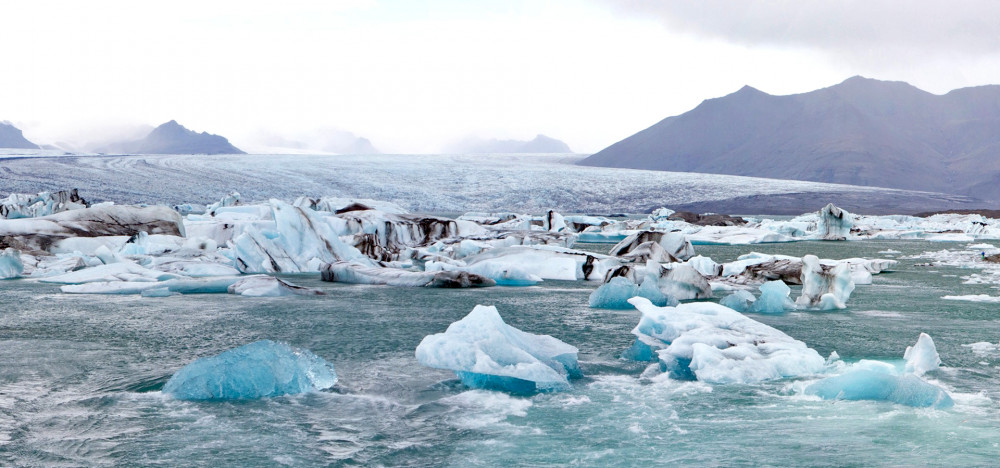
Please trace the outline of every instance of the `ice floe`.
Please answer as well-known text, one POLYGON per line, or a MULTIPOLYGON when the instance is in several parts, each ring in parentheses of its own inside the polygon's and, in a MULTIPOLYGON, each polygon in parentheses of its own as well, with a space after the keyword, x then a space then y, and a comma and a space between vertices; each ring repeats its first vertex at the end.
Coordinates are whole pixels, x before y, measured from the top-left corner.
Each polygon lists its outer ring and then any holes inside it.
POLYGON ((784 378, 816 374, 823 370, 825 361, 816 351, 778 330, 749 318, 729 308, 713 303, 691 303, 670 307, 656 307, 645 298, 633 298, 629 300, 643 315, 632 333, 636 336, 635 344, 625 352, 625 357, 635 360, 658 361, 661 371, 669 373, 672 378, 722 384, 735 383, 745 384, 784 378))
POLYGON ((520 394, 566 390, 572 387, 568 379, 583 377, 577 359, 578 349, 550 336, 527 333, 505 324, 495 307, 478 305, 466 317, 449 325, 445 332, 427 336, 418 345, 415 352, 417 360, 424 366, 454 371, 465 386, 472 388, 501 390, 520 394))

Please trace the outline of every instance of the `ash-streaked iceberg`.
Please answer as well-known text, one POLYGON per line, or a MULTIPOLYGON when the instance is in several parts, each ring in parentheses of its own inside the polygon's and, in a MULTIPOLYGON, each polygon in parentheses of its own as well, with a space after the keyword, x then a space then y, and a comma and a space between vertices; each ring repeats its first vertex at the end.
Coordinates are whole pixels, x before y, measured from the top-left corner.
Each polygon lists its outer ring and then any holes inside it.
POLYGON ((816 351, 782 332, 721 305, 707 302, 682 304, 675 307, 656 307, 646 299, 637 297, 629 300, 643 315, 632 333, 637 337, 635 343, 623 354, 626 358, 659 362, 660 370, 669 374, 671 378, 721 384, 750 384, 763 381, 816 374, 823 370, 826 362, 816 351))
POLYGON ((163 387, 163 393, 182 400, 240 400, 255 399, 302 393, 330 388, 337 382, 337 376, 332 365, 308 350, 292 347, 287 344, 268 340, 262 340, 229 350, 215 356, 197 359, 175 373, 163 387))
POLYGON ((797 304, 804 307, 812 307, 824 310, 842 309, 846 308, 846 303, 855 288, 853 277, 848 263, 840 263, 830 268, 821 264, 819 259, 813 255, 807 255, 802 258, 802 271, 801 275, 802 289, 800 297, 796 300, 797 304))
POLYGON ((406 287, 466 288, 495 286, 496 282, 489 278, 464 271, 412 271, 390 268, 372 267, 346 262, 337 262, 326 265, 321 272, 323 281, 356 284, 383 285, 406 287))
POLYGON ((578 349, 550 336, 527 333, 505 324, 495 307, 478 305, 464 318, 451 324, 445 332, 426 336, 417 347, 415 352, 417 360, 424 366, 454 371, 463 384, 471 388, 491 389, 520 394, 568 390, 571 386, 569 379, 583 377, 577 359, 578 349))

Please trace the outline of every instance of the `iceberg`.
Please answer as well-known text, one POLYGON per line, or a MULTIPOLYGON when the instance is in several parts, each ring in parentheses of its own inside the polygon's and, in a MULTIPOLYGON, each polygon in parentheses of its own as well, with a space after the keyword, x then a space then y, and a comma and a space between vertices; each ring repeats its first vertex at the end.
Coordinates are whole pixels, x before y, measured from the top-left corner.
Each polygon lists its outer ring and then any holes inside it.
POLYGON ((25 218, 32 218, 49 215, 65 211, 84 208, 88 206, 87 202, 79 196, 77 189, 52 192, 42 192, 35 195, 29 194, 11 194, 7 197, 0 200, 0 218, 12 219, 25 218))
POLYGON ((683 232, 677 231, 666 232, 658 231, 649 231, 647 230, 634 233, 630 235, 610 249, 610 255, 617 256, 624 256, 646 242, 654 242, 659 244, 663 249, 672 259, 671 261, 686 261, 696 255, 694 248, 683 232))
POLYGON ((165 206, 129 206, 104 205, 59 212, 54 214, 34 218, 0 219, 0 236, 4 237, 7 244, 16 246, 22 250, 47 251, 60 240, 77 237, 132 236, 143 230, 149 234, 164 234, 176 236, 184 236, 184 226, 180 214, 165 206))
POLYGON ((434 272, 401 270, 392 268, 372 267, 346 262, 337 262, 326 265, 321 272, 323 281, 356 284, 385 285, 403 287, 428 287, 451 288, 486 287, 495 286, 496 282, 489 278, 463 271, 440 271, 434 272))
POLYGON ((950 408, 955 404, 946 391, 935 385, 926 382, 912 374, 896 375, 891 365, 861 361, 855 368, 842 375, 825 378, 806 387, 805 394, 814 395, 827 400, 861 400, 884 401, 915 407, 929 407, 939 409, 950 408))
POLYGON ((711 298, 713 293, 710 284, 707 279, 703 276, 694 268, 687 264, 671 264, 665 274, 661 275, 658 281, 659 290, 665 294, 680 300, 704 299, 711 298))
POLYGON ((316 289, 308 288, 292 284, 280 279, 271 276, 261 275, 256 275, 241 279, 228 286, 227 293, 251 297, 271 297, 295 295, 325 295, 326 293, 316 289))
POLYGON ((457 266, 442 262, 427 262, 425 266, 425 271, 431 272, 436 271, 462 271, 492 279, 498 286, 530 286, 535 285, 543 281, 542 278, 530 273, 519 267, 512 265, 505 265, 498 263, 485 262, 474 264, 470 266, 457 266))
POLYGON ((790 288, 783 282, 779 280, 765 282, 760 286, 761 296, 750 306, 749 311, 754 313, 769 314, 780 314, 788 310, 795 308, 795 304, 790 298, 790 288))
POLYGON ((307 208, 296 207, 280 201, 271 199, 270 206, 273 222, 271 226, 259 228, 253 225, 247 225, 241 233, 232 240, 237 268, 244 273, 297 273, 318 271, 324 264, 337 261, 351 261, 356 263, 373 264, 370 260, 357 249, 340 241, 338 234, 320 214, 307 208))
POLYGON ((850 235, 850 231, 854 224, 854 217, 849 213, 837 207, 830 203, 819 211, 819 221, 816 237, 823 240, 846 240, 850 235))
POLYGON ((577 359, 578 349, 550 336, 527 333, 505 324, 495 307, 478 305, 466 317, 450 325, 445 332, 426 336, 416 348, 415 353, 417 359, 423 366, 454 371, 463 384, 471 388, 500 390, 520 394, 568 390, 572 387, 568 379, 583 377, 577 359))
POLYGON ((750 308, 756 300, 755 296, 747 290, 737 290, 736 291, 722 299, 719 303, 721 305, 742 313, 748 312, 750 308))
POLYGON ((0 279, 11 279, 19 277, 24 273, 24 265, 21 259, 21 251, 11 248, 5 248, 0 254, 0 279))
POLYGON ((291 347, 287 344, 268 340, 262 340, 229 350, 215 356, 195 360, 175 373, 163 387, 163 393, 182 400, 236 400, 255 399, 302 393, 330 388, 338 381, 333 366, 308 350, 291 347))
POLYGON ((746 384, 784 378, 815 374, 823 370, 826 362, 816 351, 780 331, 718 304, 707 302, 682 304, 675 307, 656 307, 648 299, 635 297, 629 300, 643 315, 632 332, 636 337, 635 344, 624 353, 624 357, 635 360, 658 361, 661 371, 669 373, 671 378, 721 384, 740 383, 746 384))
POLYGON ((802 288, 801 294, 795 303, 807 307, 816 307, 822 310, 844 309, 849 298, 855 287, 849 263, 841 262, 830 268, 821 264, 819 259, 813 255, 807 255, 802 258, 802 270, 801 274, 802 288))
POLYGON ((938 369, 941 363, 941 361, 932 338, 925 333, 921 333, 918 338, 917 342, 911 347, 907 347, 904 354, 905 364, 905 371, 920 376, 927 372, 938 369))
POLYGON ((619 276, 610 279, 608 283, 603 284, 590 294, 588 305, 592 308, 615 309, 630 309, 634 307, 628 302, 629 298, 637 296, 647 298, 654 304, 658 306, 676 305, 678 301, 660 291, 656 285, 655 281, 644 281, 640 286, 628 278, 619 276))

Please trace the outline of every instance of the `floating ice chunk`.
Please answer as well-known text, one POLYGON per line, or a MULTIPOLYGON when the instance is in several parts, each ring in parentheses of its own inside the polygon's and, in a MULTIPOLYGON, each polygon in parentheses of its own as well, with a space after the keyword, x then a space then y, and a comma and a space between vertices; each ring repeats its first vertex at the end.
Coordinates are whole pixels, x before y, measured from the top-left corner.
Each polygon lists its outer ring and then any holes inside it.
POLYGON ((659 360, 661 369, 677 379, 699 380, 712 383, 749 383, 818 373, 824 368, 825 361, 816 351, 778 330, 749 318, 729 308, 710 302, 681 304, 675 307, 655 307, 645 298, 633 298, 629 300, 643 315, 632 333, 637 337, 635 344, 624 353, 625 357, 637 360, 659 360))
POLYGON ((425 266, 425 271, 431 272, 436 271, 462 271, 492 279, 498 286, 530 286, 535 285, 543 281, 541 278, 515 265, 506 265, 499 263, 486 262, 478 263, 468 266, 457 266, 442 262, 428 262, 425 266))
POLYGON ((133 281, 101 281, 78 284, 67 284, 60 287, 61 292, 72 294, 140 294, 148 290, 165 288, 172 292, 183 294, 223 294, 228 292, 229 286, 239 281, 242 277, 208 277, 206 278, 178 278, 162 281, 137 280, 133 281))
POLYGON ((921 333, 915 345, 911 347, 907 347, 903 357, 906 360, 905 371, 920 376, 929 371, 935 370, 939 368, 941 361, 932 338, 925 333, 921 333))
POLYGON ((720 305, 727 307, 741 313, 748 312, 756 300, 755 296, 747 290, 737 290, 719 301, 720 305))
POLYGON ((980 302, 995 303, 1000 302, 1000 297, 996 296, 991 296, 984 294, 980 294, 976 295, 950 295, 942 296, 941 299, 948 300, 954 300, 974 302, 980 302))
POLYGON ((567 379, 583 377, 577 359, 578 349, 551 336, 530 334, 505 324, 495 307, 478 305, 466 317, 450 325, 445 332, 426 336, 416 348, 416 358, 422 365, 434 368, 452 370, 467 387, 500 390, 522 394, 566 390, 572 387, 567 379))
POLYGON ((78 270, 63 274, 40 279, 41 282, 64 284, 79 284, 95 282, 110 282, 114 281, 123 282, 155 282, 182 277, 178 275, 149 269, 130 262, 126 261, 119 263, 115 263, 78 270))
POLYGON ((336 383, 337 377, 333 366, 308 350, 291 347, 284 343, 263 340, 229 350, 215 356, 198 359, 176 372, 163 387, 163 393, 184 400, 233 400, 254 399, 302 393, 330 388, 336 383))
POLYGON ((952 407, 953 401, 946 391, 939 387, 926 382, 913 374, 895 375, 890 367, 868 366, 852 370, 842 375, 826 378, 810 385, 805 390, 806 394, 816 395, 826 400, 862 400, 885 401, 916 407, 930 407, 941 409, 952 407))
POLYGON ((679 231, 666 232, 658 231, 640 231, 630 235, 610 249, 610 255, 619 256, 624 256, 646 242, 656 242, 674 259, 678 261, 686 261, 696 255, 694 248, 683 232, 679 231))
POLYGON ((678 301, 660 291, 656 285, 655 281, 644 281, 641 286, 626 277, 614 277, 608 282, 598 287, 589 297, 589 306, 593 308, 614 309, 630 309, 634 307, 628 302, 629 298, 637 296, 647 298, 654 304, 658 306, 676 305, 678 301))
POLYGON ((722 275, 723 266, 717 263, 710 258, 699 255, 689 259, 686 263, 692 267, 705 277, 717 277, 722 275))
POLYGON ((16 219, 21 218, 31 218, 49 215, 64 211, 84 208, 88 205, 85 200, 79 197, 77 189, 52 192, 41 192, 37 194, 19 194, 13 193, 4 199, 0 199, 0 218, 16 219))
POLYGON ((807 255, 802 258, 802 271, 801 275, 802 287, 801 294, 796 303, 805 307, 817 307, 823 310, 841 309, 846 308, 846 303, 855 287, 850 267, 848 263, 839 263, 831 268, 824 267, 815 255, 807 255))
POLYGON ((430 287, 453 288, 484 287, 495 286, 496 282, 489 278, 463 271, 442 271, 432 272, 403 270, 391 268, 371 267, 345 262, 337 262, 325 266, 322 270, 322 281, 359 284, 386 285, 404 287, 430 287))
POLYGON ((296 295, 324 295, 325 293, 319 290, 295 285, 271 276, 259 275, 244 278, 234 283, 227 288, 228 293, 245 296, 256 297, 270 297, 296 295))
POLYGON ((790 298, 790 288, 783 282, 779 280, 765 282, 759 287, 761 294, 760 298, 755 301, 748 311, 755 313, 768 314, 780 314, 788 310, 795 308, 795 304, 790 298))
POLYGON ((548 231, 559 232, 567 229, 567 225, 565 219, 561 214, 549 209, 543 221, 543 228, 548 231))
POLYGON ((24 265, 21 259, 21 252, 18 250, 10 248, 5 248, 0 254, 0 279, 10 279, 20 277, 24 271, 24 265))
POLYGON ((845 240, 849 237, 851 228, 854 226, 854 216, 830 203, 820 210, 817 237, 824 240, 845 240))
POLYGON ((491 249, 466 259, 470 268, 477 267, 481 264, 494 264, 490 267, 503 269, 518 268, 528 273, 546 280, 603 280, 607 271, 620 266, 619 260, 609 257, 576 250, 543 245, 517 245, 491 249))
POLYGON ((658 286, 660 290, 667 295, 680 300, 705 299, 712 297, 712 289, 707 279, 691 266, 687 264, 673 264, 666 274, 660 277, 658 281, 658 286))
POLYGON ((310 209, 293 206, 278 200, 271 200, 270 205, 274 226, 263 229, 250 225, 246 227, 242 233, 233 239, 233 248, 235 255, 237 268, 246 273, 278 273, 316 272, 326 263, 343 260, 366 264, 371 264, 370 260, 357 249, 341 242, 337 234, 320 214, 310 209))

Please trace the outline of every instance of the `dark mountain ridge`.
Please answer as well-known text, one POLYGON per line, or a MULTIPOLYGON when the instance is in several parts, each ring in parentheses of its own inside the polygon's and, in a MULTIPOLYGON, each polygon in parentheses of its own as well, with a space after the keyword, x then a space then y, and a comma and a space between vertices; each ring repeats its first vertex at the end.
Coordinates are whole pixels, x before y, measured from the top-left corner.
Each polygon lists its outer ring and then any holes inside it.
POLYGON ((145 137, 139 140, 113 144, 97 149, 98 152, 107 153, 136 154, 246 154, 241 150, 235 147, 224 137, 205 132, 199 133, 190 130, 172 120, 155 128, 145 137))
POLYGON ((687 113, 670 117, 579 162, 584 165, 755 176, 932 191, 966 195, 989 200, 1000 200, 1000 86, 993 85, 959 89, 943 95, 931 94, 906 83, 854 77, 834 86, 796 95, 774 96, 747 86, 730 95, 705 101, 687 113))
POLYGON ((39 146, 26 139, 23 135, 22 131, 9 122, 4 121, 0 121, 0 148, 23 149, 39 149, 39 146))

